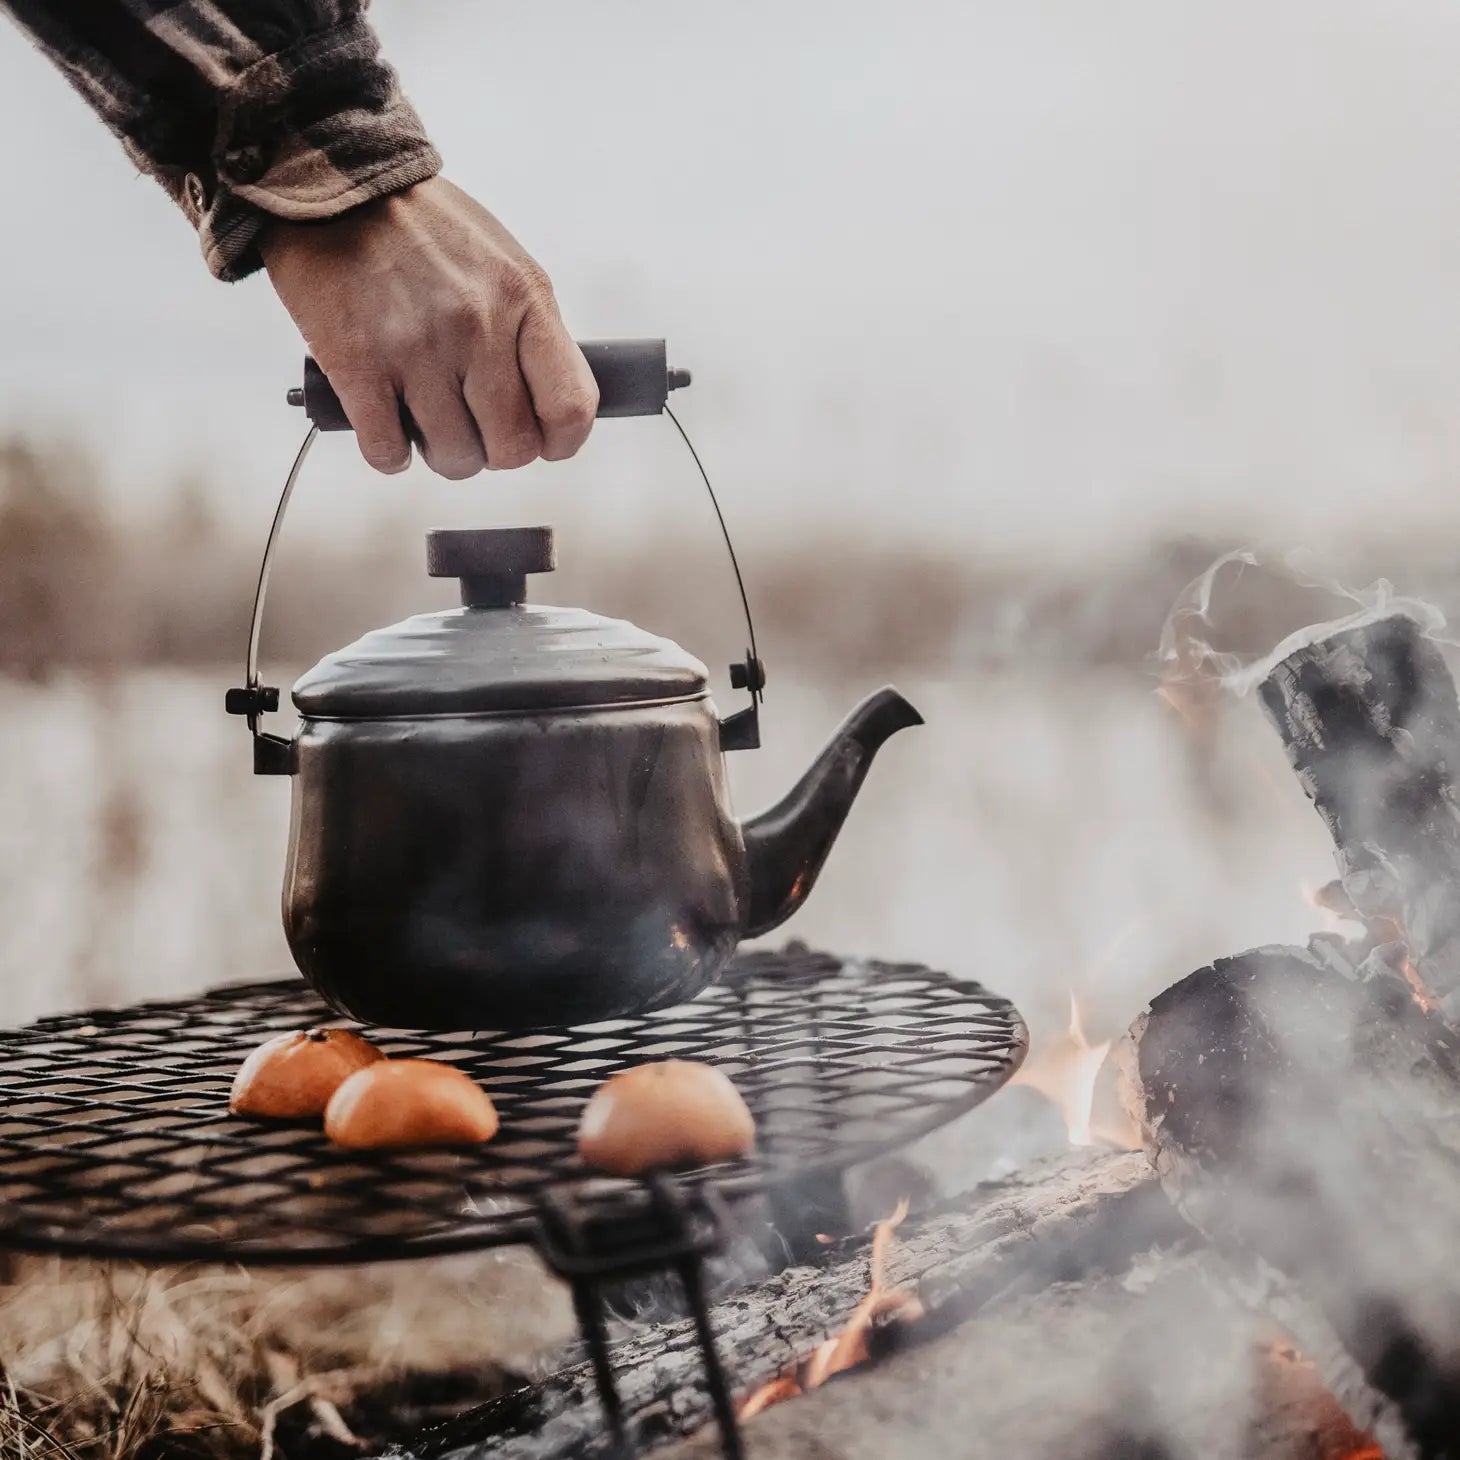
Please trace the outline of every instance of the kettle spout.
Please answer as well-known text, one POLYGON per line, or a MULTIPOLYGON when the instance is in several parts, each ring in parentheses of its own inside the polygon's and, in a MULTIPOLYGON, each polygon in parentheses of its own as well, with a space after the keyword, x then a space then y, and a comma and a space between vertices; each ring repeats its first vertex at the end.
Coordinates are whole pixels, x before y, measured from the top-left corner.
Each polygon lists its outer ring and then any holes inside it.
POLYGON ((780 802, 742 824, 749 876, 749 903, 742 936, 753 937, 768 932, 793 914, 809 894, 878 750, 896 731, 924 723, 916 709, 897 691, 889 687, 872 694, 850 714, 808 770, 780 802))

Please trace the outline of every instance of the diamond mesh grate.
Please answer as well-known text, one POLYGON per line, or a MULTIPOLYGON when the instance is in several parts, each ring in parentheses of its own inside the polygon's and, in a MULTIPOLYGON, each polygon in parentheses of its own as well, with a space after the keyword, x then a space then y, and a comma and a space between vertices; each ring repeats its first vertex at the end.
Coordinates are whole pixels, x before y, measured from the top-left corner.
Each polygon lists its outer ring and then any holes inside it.
POLYGON ((860 1162, 908 1142, 971 1108, 1003 1084, 1022 1060, 1028 1035, 1014 1006, 977 985, 915 965, 848 961, 794 947, 783 952, 742 954, 697 1000, 645 1016, 514 1035, 371 1032, 387 1053, 448 1060, 466 1070, 490 1092, 501 1116, 501 1133, 488 1146, 452 1151, 344 1152, 331 1147, 316 1125, 250 1122, 227 1115, 228 1090, 239 1063, 263 1037, 336 1018, 298 979, 219 989, 192 999, 55 1017, 0 1035, 0 1245, 98 1256, 279 1263, 382 1260, 532 1240, 538 1194, 569 1182, 595 1202, 635 1201, 638 1183, 592 1175, 576 1160, 576 1127, 582 1104, 603 1079, 638 1062, 675 1057, 714 1062, 734 1079, 757 1119, 758 1149, 754 1158, 685 1173, 688 1183, 712 1181, 724 1195, 744 1195, 860 1162))

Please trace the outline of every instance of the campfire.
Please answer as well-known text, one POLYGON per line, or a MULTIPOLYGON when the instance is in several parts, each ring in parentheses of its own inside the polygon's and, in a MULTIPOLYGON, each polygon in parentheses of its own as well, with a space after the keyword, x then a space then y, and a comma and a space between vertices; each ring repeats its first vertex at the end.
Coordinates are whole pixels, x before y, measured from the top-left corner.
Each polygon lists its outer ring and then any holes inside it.
MULTIPOLYGON (((901 1207, 853 1251, 863 1290, 853 1301, 842 1243, 829 1248, 828 1266, 782 1274, 810 1308, 830 1292, 845 1294, 843 1315, 750 1390, 740 1409, 755 1455, 862 1455, 857 1432, 867 1423, 879 1453, 1059 1456, 1319 1457, 1323 1460, 1416 1460, 1460 1453, 1460 1304, 1449 1255, 1460 1204, 1452 1133, 1460 1130, 1460 1041, 1446 1020, 1460 976, 1460 793, 1460 703, 1442 659, 1420 624, 1403 616, 1376 617, 1292 647, 1261 682, 1261 702, 1337 844, 1340 878, 1313 894, 1327 925, 1302 948, 1265 948, 1215 962, 1159 995, 1117 1047, 1087 1038, 1076 1000, 1064 1031, 1037 1044, 1016 1083, 1038 1090, 1062 1111, 1071 1149, 1066 1157, 909 1218, 901 1207), (1113 1063, 1120 1066, 1131 1125, 1104 1124, 1092 1112, 1113 1063)), ((703 1435, 682 1448, 686 1456, 711 1453, 703 1435)), ((753 1367, 757 1344, 739 1351, 753 1367)))
MULTIPOLYGON (((715 1245, 712 1205, 684 1205, 661 1251, 635 1231, 635 1266, 612 1269, 593 1318, 571 1250, 553 1259, 570 1280, 588 1346, 494 1362, 490 1381, 452 1371, 446 1418, 419 1386, 355 1363, 342 1348, 316 1376, 287 1353, 266 1352, 259 1377, 149 1411, 160 1454, 187 1428, 191 1453, 233 1457, 232 1436, 276 1454, 366 1454, 379 1437, 400 1460, 563 1460, 616 1454, 602 1404, 610 1393, 627 1451, 673 1457, 1021 1456, 1021 1460, 1441 1460, 1460 1455, 1460 1293, 1452 1256, 1460 1199, 1460 771, 1460 698, 1426 626, 1403 614, 1374 616, 1292 643, 1258 683, 1260 703, 1336 844, 1338 877, 1308 894, 1320 927, 1303 947, 1266 946, 1217 959, 1159 993, 1123 1036, 1092 1038, 1076 996, 1063 1026, 1041 1034, 1012 1084, 1054 1122, 1060 1148, 999 1178, 960 1189, 916 1141, 984 1140, 1020 1107, 1010 1094, 975 1110, 977 1073, 951 1094, 945 1081, 977 1035, 998 1083, 1015 1064, 1024 1030, 1006 1000, 911 965, 862 965, 799 949, 750 957, 716 999, 685 1006, 713 1045, 735 1051, 768 1141, 817 1139, 828 1156, 834 1116, 885 1133, 873 1096, 899 1112, 909 1137, 861 1170, 862 1211, 826 1168, 747 1195, 715 1245), (407 1434, 368 1423, 381 1393, 410 1394, 436 1426, 407 1434), (783 1009, 754 1050, 737 1001, 753 991, 783 1009), (940 1097, 962 1114, 934 1136, 923 1106, 940 1097), (805 1080, 839 1081, 810 1120, 805 1080)), ((36 1428, 73 1399, 42 1401, 39 1354, 63 1353, 61 1336, 6 1359, 12 1430, 45 1454, 36 1428)), ((127 1335, 122 1386, 159 1342, 148 1315, 165 1311, 175 1336, 180 1290, 165 1285, 96 1333, 127 1335)), ((582 1045, 507 1055, 548 1069, 541 1122, 565 1122, 551 1082, 607 1056, 599 1033, 582 1045)), ((116 1434, 130 1403, 112 1380, 96 1388, 87 1446, 116 1434)), ((233 1209, 263 1240, 285 1242, 284 1208, 250 1198, 233 1209)), ((554 1344, 568 1331, 564 1291, 539 1272, 515 1305, 555 1303, 554 1344)), ((424 1167, 404 1190, 401 1223, 424 1222, 424 1167)), ((379 1184, 357 1182, 360 1222, 376 1230, 379 1184)), ((72 1020, 34 1037, 101 1039, 101 1026, 72 1020)), ((481 1207, 480 1220, 524 1223, 523 1209, 481 1207)), ((193 1017, 182 1004, 149 1006, 151 1022, 193 1017)), ((458 1218, 453 1176, 432 1221, 458 1218)), ((183 1230, 138 1209, 171 1242, 183 1230)), ((654 1045, 663 1031, 647 1024, 630 1041, 654 1045)), ((238 998, 296 999, 266 986, 238 998)), ((186 1121, 168 1140, 196 1140, 186 1121)), ((277 1302, 261 1285, 249 1303, 277 1302)))

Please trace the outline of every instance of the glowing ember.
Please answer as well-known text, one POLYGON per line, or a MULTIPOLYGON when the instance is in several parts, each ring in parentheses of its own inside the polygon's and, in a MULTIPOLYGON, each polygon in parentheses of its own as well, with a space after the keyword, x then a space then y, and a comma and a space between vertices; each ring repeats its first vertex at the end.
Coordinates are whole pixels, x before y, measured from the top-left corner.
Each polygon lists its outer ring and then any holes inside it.
POLYGON ((1384 1451, 1371 1436, 1353 1423, 1324 1384, 1314 1364, 1284 1340, 1258 1346, 1256 1379, 1258 1408, 1302 1418, 1311 1440, 1313 1460, 1385 1460, 1384 1451))
POLYGON ((869 1290, 839 1333, 826 1340, 794 1370, 776 1377, 752 1393, 742 1404, 737 1417, 745 1421, 774 1404, 817 1388, 833 1375, 861 1363, 869 1357, 869 1334, 877 1320, 913 1321, 923 1316, 923 1306, 915 1295, 904 1290, 885 1286, 886 1257, 894 1232, 908 1214, 908 1202, 904 1198, 890 1217, 876 1224, 872 1241, 869 1290))
POLYGON ((1096 1080, 1110 1048, 1110 1040, 1091 1046, 1084 1032, 1078 1002, 1071 993, 1069 1027, 1061 1034, 1038 1044, 1012 1082, 1036 1089, 1061 1110, 1072 1146, 1112 1145, 1126 1148, 1135 1144, 1126 1132, 1091 1128, 1096 1080))

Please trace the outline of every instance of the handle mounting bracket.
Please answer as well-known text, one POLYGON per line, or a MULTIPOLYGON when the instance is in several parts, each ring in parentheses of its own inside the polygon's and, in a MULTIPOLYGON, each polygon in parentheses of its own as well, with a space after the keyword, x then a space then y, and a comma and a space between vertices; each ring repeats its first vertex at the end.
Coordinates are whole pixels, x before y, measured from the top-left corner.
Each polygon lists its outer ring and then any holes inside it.
POLYGON ((262 714, 279 710, 280 692, 277 687, 258 685, 246 685, 231 688, 226 692, 225 703, 226 712, 231 715, 244 716, 255 719, 262 714))

